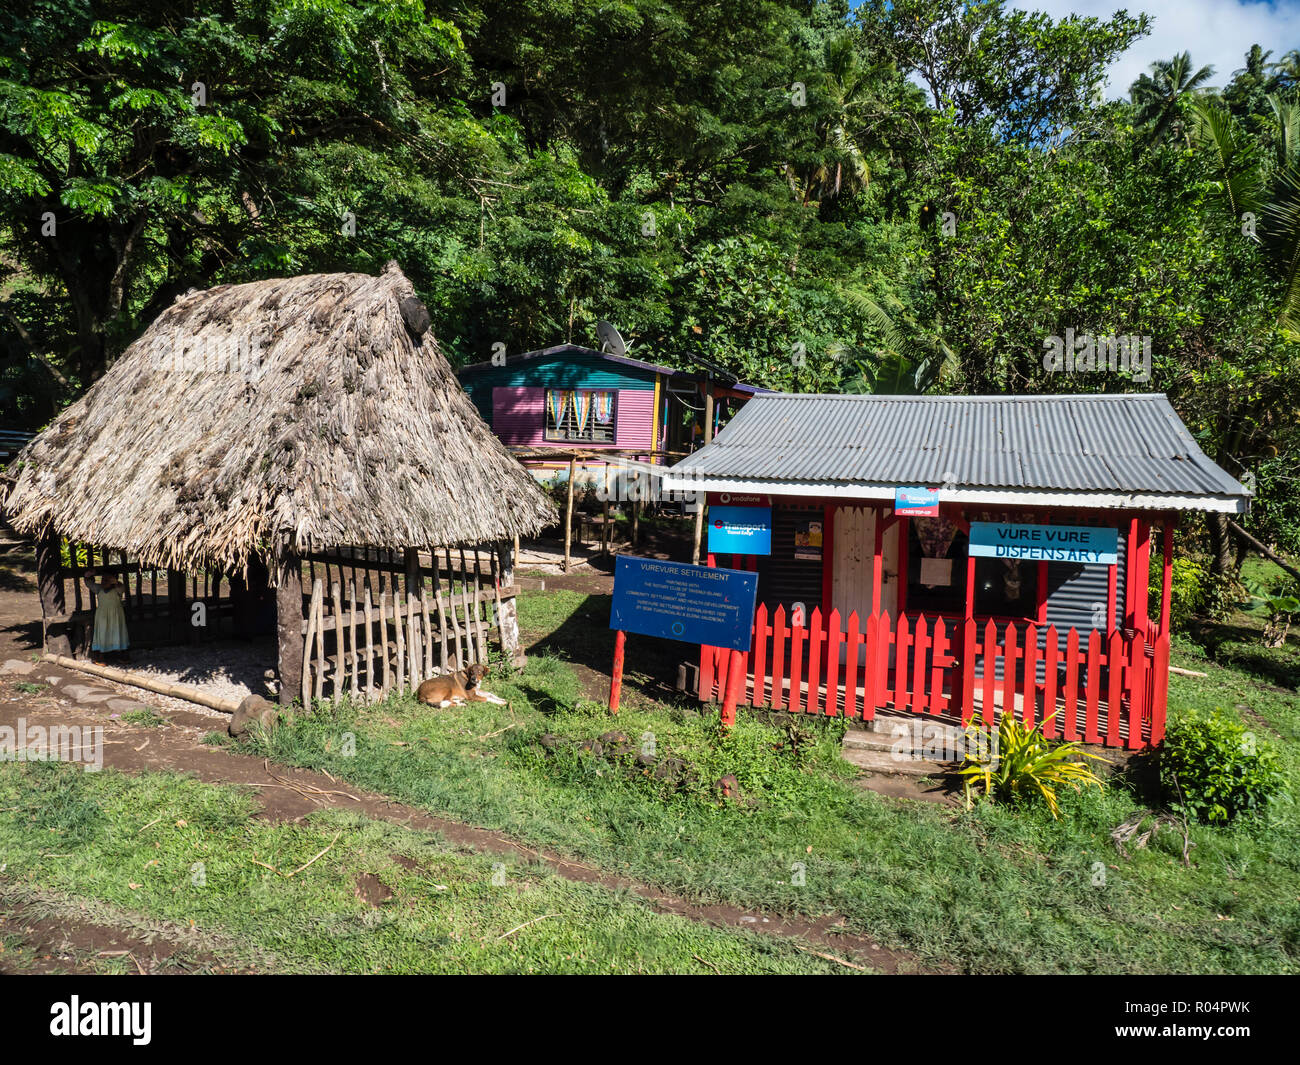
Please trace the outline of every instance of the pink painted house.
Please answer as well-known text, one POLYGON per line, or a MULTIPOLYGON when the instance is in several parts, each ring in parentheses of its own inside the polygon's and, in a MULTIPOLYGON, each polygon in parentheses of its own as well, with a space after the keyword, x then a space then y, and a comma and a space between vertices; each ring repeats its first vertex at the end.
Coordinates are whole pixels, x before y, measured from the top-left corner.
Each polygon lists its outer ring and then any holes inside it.
MULTIPOLYGON (((461 383, 485 420, 505 444, 520 449, 580 449, 586 451, 615 450, 624 456, 663 463, 671 452, 683 456, 703 441, 707 391, 712 393, 716 429, 758 389, 738 383, 726 383, 701 373, 681 371, 576 345, 565 344, 508 358, 502 365, 489 362, 467 366, 460 371, 461 383)), ((540 478, 548 479, 567 466, 567 460, 538 461, 535 455, 528 462, 540 478)))

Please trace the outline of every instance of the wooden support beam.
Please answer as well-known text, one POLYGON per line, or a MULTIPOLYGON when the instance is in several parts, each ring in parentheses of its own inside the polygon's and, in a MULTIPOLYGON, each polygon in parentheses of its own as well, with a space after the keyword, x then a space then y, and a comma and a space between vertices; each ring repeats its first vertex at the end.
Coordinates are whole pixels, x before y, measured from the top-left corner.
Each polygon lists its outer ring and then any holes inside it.
POLYGON ((564 572, 570 572, 571 560, 572 521, 574 500, 574 483, 576 471, 576 459, 571 457, 569 461, 564 536, 564 572))
MULTIPOLYGON (((499 626, 503 655, 516 666, 522 667, 526 660, 520 645, 517 606, 514 596, 505 597, 503 593, 498 610, 499 626)), ((496 546, 499 584, 504 587, 513 585, 515 562, 509 544, 502 542, 496 546)))
POLYGON ((302 692, 304 644, 302 631, 303 615, 301 564, 296 555, 283 550, 276 560, 275 572, 276 588, 278 697, 280 705, 290 705, 302 692))
POLYGON ((64 624, 60 632, 51 635, 48 630, 50 619, 66 614, 63 579, 61 573, 61 537, 50 529, 36 541, 36 557, 39 594, 43 618, 44 651, 60 655, 71 655, 71 643, 64 624))

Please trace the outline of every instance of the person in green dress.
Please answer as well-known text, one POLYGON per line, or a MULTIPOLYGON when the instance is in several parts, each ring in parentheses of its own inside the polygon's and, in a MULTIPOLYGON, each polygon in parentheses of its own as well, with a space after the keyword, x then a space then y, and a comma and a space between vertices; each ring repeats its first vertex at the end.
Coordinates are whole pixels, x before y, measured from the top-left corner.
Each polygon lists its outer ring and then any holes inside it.
POLYGON ((87 570, 85 577, 86 584, 97 596, 91 647, 92 652, 126 659, 129 646, 129 639, 122 599, 122 588, 115 574, 106 573, 100 583, 94 580, 94 570, 87 570))

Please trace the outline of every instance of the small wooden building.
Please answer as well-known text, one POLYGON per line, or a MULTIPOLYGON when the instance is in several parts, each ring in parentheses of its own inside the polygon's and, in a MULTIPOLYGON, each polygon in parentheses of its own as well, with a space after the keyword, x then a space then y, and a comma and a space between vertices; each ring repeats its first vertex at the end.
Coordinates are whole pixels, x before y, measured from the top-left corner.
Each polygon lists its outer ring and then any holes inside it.
POLYGON ((714 428, 726 423, 732 412, 759 390, 742 383, 674 369, 569 343, 506 358, 502 363, 486 362, 463 367, 460 379, 482 417, 504 443, 526 455, 528 464, 542 480, 549 480, 568 467, 568 458, 559 455, 576 449, 662 463, 670 455, 682 456, 712 438, 714 428))
MULTIPOLYGON (((1202 453, 1163 395, 939 397, 767 394, 753 398, 712 443, 672 468, 664 479, 667 490, 707 492, 710 506, 741 507, 770 524, 770 555, 708 555, 709 564, 758 571, 759 604, 741 701, 799 711, 869 717, 882 708, 988 721, 1009 707, 1050 735, 1137 748, 1163 737, 1168 673, 1172 533, 1182 511, 1246 512, 1249 492, 1202 453), (906 510, 928 502, 927 491, 938 490, 931 515, 913 516, 906 510)), ((703 701, 719 697, 731 652, 701 648, 698 695, 703 701)))
POLYGON ((219 287, 179 297, 83 396, 19 453, 4 506, 16 530, 35 537, 47 649, 67 654, 94 601, 82 599, 85 568, 116 571, 125 582, 125 606, 134 643, 181 643, 256 628, 267 614, 275 621, 281 701, 346 692, 368 698, 485 655, 489 624, 509 654, 517 650, 510 543, 555 519, 550 501, 479 416, 429 332, 429 315, 395 262, 380 275, 313 275, 219 287))

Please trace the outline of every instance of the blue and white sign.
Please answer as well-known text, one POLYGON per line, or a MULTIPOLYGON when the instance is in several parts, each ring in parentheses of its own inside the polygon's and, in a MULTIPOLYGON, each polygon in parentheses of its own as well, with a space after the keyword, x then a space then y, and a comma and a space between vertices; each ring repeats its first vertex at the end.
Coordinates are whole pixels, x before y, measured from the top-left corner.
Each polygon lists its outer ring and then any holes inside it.
POLYGON ((750 648, 757 589, 757 573, 620 555, 617 559, 610 628, 693 643, 746 651, 750 648))
POLYGON ((767 555, 771 554, 771 508, 748 506, 709 506, 709 521, 708 552, 713 553, 767 555))
POLYGON ((1118 530, 1112 528, 1008 524, 1004 523, 972 522, 970 526, 969 551, 971 556, 1010 559, 1080 562, 1088 564, 1117 565, 1118 530))
POLYGON ((938 490, 921 487, 898 487, 895 491, 895 513, 900 516, 919 517, 937 517, 939 513, 939 501, 938 490))

